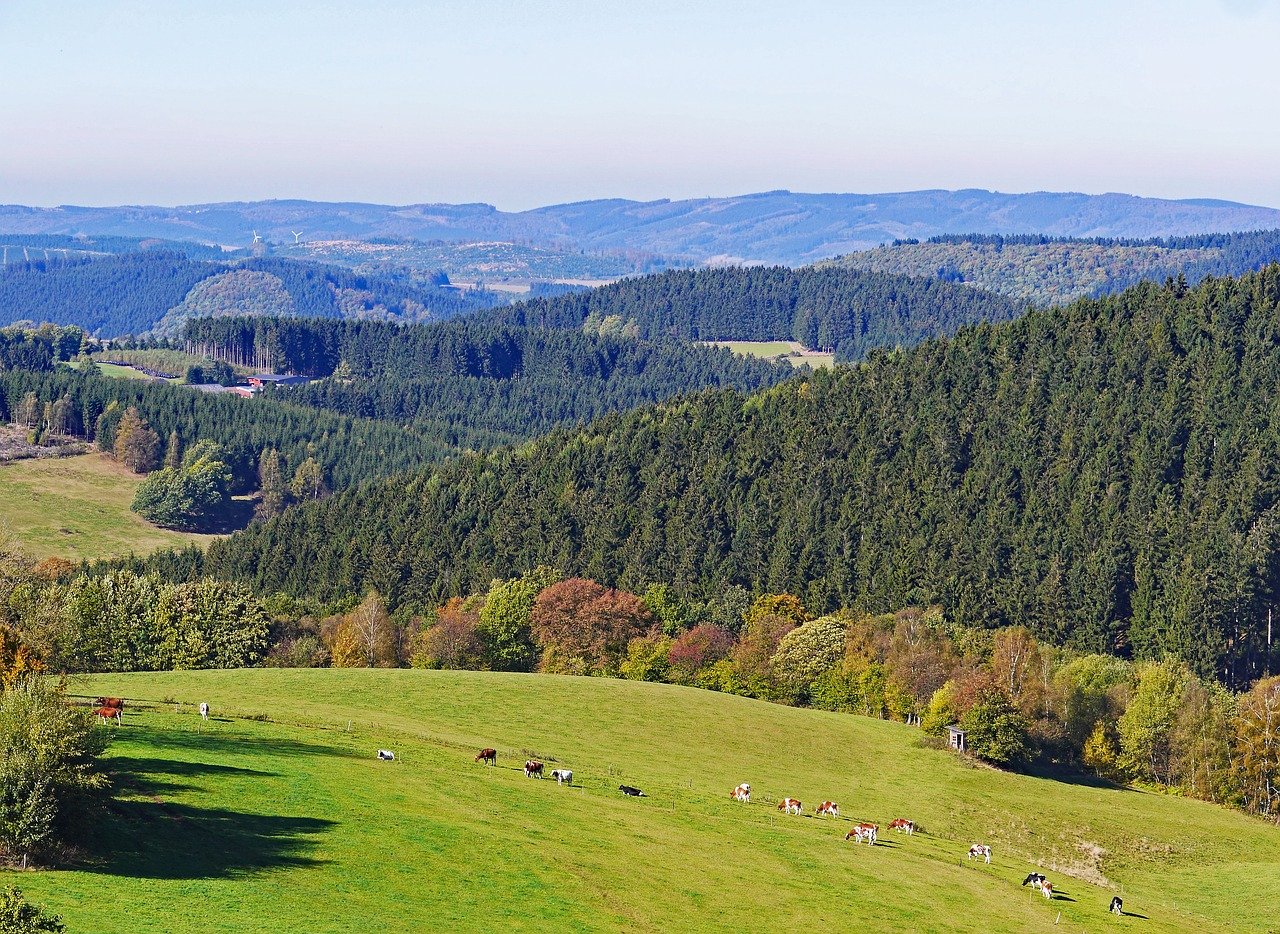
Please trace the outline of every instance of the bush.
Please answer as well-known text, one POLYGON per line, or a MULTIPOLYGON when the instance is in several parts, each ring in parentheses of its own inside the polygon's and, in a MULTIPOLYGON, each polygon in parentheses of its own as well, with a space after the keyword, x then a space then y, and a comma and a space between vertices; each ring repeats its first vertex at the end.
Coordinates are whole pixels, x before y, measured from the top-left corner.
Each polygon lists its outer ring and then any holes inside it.
POLYGON ((15 887, 7 887, 0 895, 0 934, 55 934, 65 931, 65 926, 59 916, 48 914, 39 907, 27 901, 20 890, 15 887))
POLYGON ((96 729, 90 712, 70 707, 60 687, 48 679, 29 677, 0 694, 0 847, 6 857, 26 864, 29 856, 49 852, 62 836, 78 829, 85 796, 105 787, 105 779, 96 769, 96 757, 105 749, 107 732, 96 729))
POLYGON ((663 681, 668 669, 668 656, 674 640, 660 630, 655 630, 643 636, 635 637, 628 642, 627 657, 620 665, 621 673, 626 679, 644 681, 663 681))
POLYGON ((966 743, 968 750, 976 756, 994 764, 1003 765, 1025 761, 1030 752, 1027 736, 1028 730, 1026 718, 1003 692, 994 689, 985 694, 961 718, 960 725, 967 733, 966 743))

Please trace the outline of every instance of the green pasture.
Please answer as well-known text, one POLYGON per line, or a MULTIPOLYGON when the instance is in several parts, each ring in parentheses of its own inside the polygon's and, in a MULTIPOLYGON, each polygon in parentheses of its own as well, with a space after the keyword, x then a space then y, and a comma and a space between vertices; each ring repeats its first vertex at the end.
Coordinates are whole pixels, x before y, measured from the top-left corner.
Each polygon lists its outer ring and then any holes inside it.
POLYGON ((793 341, 718 341, 708 342, 709 346, 726 347, 734 353, 778 362, 784 360, 796 366, 807 364, 814 368, 835 366, 835 358, 834 354, 808 350, 800 343, 793 341))
POLYGON ((1014 775, 972 765, 948 751, 926 746, 915 728, 853 716, 796 709, 670 685, 552 676, 400 670, 248 670, 97 676, 72 682, 71 691, 128 697, 127 713, 110 752, 121 797, 103 812, 93 843, 76 869, 27 873, 18 881, 32 898, 63 914, 74 932, 622 930, 1263 931, 1273 928, 1280 889, 1280 829, 1212 805, 1089 783, 1014 775), (519 767, 528 755, 575 772, 574 788, 525 779, 519 767), (842 841, 852 819, 878 821, 884 833, 874 849, 842 841), (1018 883, 1040 865, 1062 893, 1050 903, 1018 883), (915 819, 925 830, 910 839, 883 828, 897 815, 915 819), (806 817, 780 817, 774 802, 788 794, 804 801, 806 817), (992 845, 993 865, 968 863, 964 852, 977 840, 992 845), (840 803, 842 820, 809 817, 824 797, 840 803), (728 792, 742 780, 754 785, 751 805, 735 805, 728 792), (1118 919, 1105 911, 1112 892, 1122 892, 1129 915, 1118 919), (472 762, 483 745, 499 749, 498 768, 472 762), (625 798, 615 789, 622 782, 641 787, 649 797, 625 798), (214 707, 207 725, 194 712, 200 700, 214 707), (397 762, 376 761, 379 747, 394 749, 397 762))
POLYGON ((210 540, 213 536, 175 532, 151 526, 129 508, 142 477, 134 474, 104 454, 92 453, 68 457, 27 459, 0 464, 0 525, 6 526, 28 553, 41 558, 55 555, 77 561, 149 553, 160 548, 210 540))
MULTIPOLYGON (((130 366, 123 366, 116 364, 98 362, 97 366, 100 374, 106 377, 150 381, 152 377, 130 366)), ((69 361, 66 365, 74 369, 79 369, 79 361, 69 361)))

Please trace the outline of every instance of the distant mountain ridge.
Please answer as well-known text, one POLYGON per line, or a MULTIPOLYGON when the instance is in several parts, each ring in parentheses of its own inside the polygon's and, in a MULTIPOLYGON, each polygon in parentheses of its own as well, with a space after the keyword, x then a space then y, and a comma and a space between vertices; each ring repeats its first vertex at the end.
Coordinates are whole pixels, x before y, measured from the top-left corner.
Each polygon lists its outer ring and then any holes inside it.
POLYGON ((75 234, 178 238, 247 246, 255 232, 272 241, 293 243, 292 231, 301 230, 306 239, 361 239, 387 237, 461 241, 512 241, 585 250, 638 250, 695 262, 766 262, 796 265, 871 247, 897 239, 923 239, 945 233, 1044 234, 1059 236, 1140 238, 1280 228, 1280 210, 1214 199, 1169 200, 1114 193, 1098 195, 1046 192, 1014 194, 969 189, 870 194, 814 194, 773 191, 738 196, 641 202, 617 198, 547 206, 520 212, 505 212, 487 204, 433 204, 389 205, 281 200, 160 207, 149 206, 40 208, 15 205, 0 206, 0 234, 75 234))

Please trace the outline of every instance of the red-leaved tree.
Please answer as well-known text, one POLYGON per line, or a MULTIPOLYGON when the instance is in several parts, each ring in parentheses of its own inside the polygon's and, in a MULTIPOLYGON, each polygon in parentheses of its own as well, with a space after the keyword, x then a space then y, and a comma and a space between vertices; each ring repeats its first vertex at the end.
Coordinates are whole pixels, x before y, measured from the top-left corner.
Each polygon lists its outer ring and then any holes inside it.
POLYGON ((651 626, 654 618, 636 595, 627 592, 606 588, 590 579, 573 578, 550 585, 541 591, 535 601, 530 620, 533 636, 542 653, 542 671, 579 674, 616 672, 630 640, 651 626))
POLYGON ((728 656, 735 643, 735 636, 723 627, 705 623, 694 627, 681 635, 673 644, 668 654, 668 663, 673 673, 684 679, 691 679, 699 670, 728 656))

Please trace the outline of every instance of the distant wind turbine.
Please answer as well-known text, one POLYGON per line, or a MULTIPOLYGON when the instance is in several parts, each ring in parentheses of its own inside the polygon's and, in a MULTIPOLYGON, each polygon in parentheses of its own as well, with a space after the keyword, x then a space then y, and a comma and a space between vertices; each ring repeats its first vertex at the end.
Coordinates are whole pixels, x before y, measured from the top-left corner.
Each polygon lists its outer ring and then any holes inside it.
POLYGON ((291 232, 295 238, 295 245, 298 245, 300 242, 300 237, 302 232, 298 231, 291 231, 291 232))
POLYGON ((261 238, 255 229, 253 232, 253 239, 252 243, 255 244, 261 242, 261 238))

